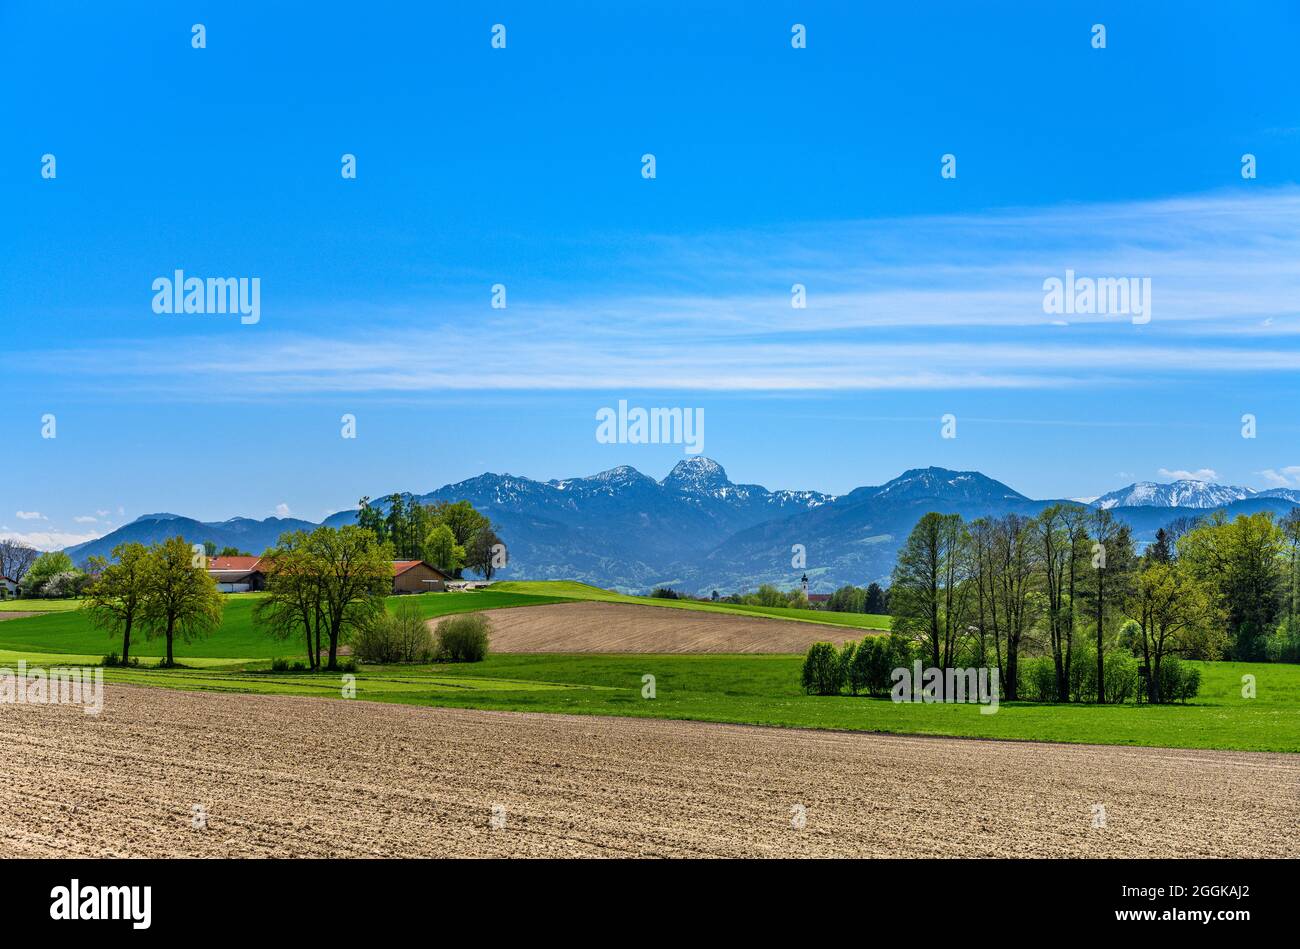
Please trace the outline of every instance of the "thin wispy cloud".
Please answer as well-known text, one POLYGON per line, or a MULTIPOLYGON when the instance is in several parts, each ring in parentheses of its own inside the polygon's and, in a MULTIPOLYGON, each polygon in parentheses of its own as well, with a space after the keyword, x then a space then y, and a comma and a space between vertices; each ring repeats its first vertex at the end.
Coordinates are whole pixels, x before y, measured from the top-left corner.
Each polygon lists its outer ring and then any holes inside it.
POLYGON ((13 540, 27 545, 41 551, 58 550, 77 544, 86 542, 102 536, 102 532, 87 533, 54 529, 37 531, 16 531, 0 525, 0 540, 13 540))
POLYGON ((1300 367, 1300 192, 1290 189, 1152 201, 917 218, 644 240, 640 256, 614 257, 619 278, 527 296, 515 290, 506 310, 422 300, 378 301, 345 309, 330 299, 292 301, 279 327, 271 305, 258 328, 206 338, 192 336, 197 317, 171 316, 180 329, 171 337, 155 322, 147 339, 43 352, 39 365, 86 385, 214 402, 267 394, 636 388, 717 391, 1036 389, 1204 373, 1282 373, 1300 367), (1073 314, 1063 318, 1043 312, 1043 281, 1069 271, 1091 277, 1150 277, 1153 320, 1137 326, 1126 316, 1073 314), (792 284, 807 287, 807 308, 791 307, 792 284), (313 312, 317 332, 300 330, 313 312))
POLYGON ((1195 470, 1159 468, 1158 474, 1163 478, 1174 480, 1187 480, 1205 482, 1214 482, 1219 478, 1215 470, 1208 468, 1203 468, 1195 470))
POLYGON ((1279 469, 1264 469, 1258 473, 1269 487, 1292 487, 1300 484, 1300 466, 1286 466, 1279 469))

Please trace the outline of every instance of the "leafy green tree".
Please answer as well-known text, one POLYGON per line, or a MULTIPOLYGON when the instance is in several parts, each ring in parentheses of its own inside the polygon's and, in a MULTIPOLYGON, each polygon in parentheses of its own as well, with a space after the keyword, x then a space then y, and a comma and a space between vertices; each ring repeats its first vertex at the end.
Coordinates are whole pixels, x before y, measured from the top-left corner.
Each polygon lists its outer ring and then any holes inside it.
POLYGON ((1097 688, 1097 703, 1107 703, 1106 693, 1105 661, 1107 632, 1113 622, 1119 620, 1118 609, 1108 615, 1107 608, 1124 602, 1131 592, 1136 562, 1130 527, 1116 520, 1110 510, 1097 508, 1087 512, 1086 520, 1092 552, 1090 565, 1091 575, 1084 582, 1079 595, 1094 627, 1097 688))
POLYGON ((394 555, 400 558, 407 556, 411 541, 409 534, 409 525, 405 498, 399 493, 393 493, 386 498, 388 505, 388 511, 385 521, 387 528, 388 538, 394 550, 394 555))
POLYGON ((876 582, 871 582, 866 589, 863 612, 880 615, 887 614, 888 610, 886 591, 876 582))
POLYGON ((960 515, 945 515, 932 512, 922 516, 899 552, 891 583, 891 606, 893 629, 923 643, 934 668, 945 669, 953 667, 959 649, 968 632, 968 622, 973 613, 968 579, 972 564, 969 555, 969 536, 960 515))
POLYGON ((328 669, 337 670, 338 647, 345 631, 368 619, 383 608, 383 598, 392 591, 392 548, 379 542, 373 533, 356 525, 347 525, 341 528, 318 527, 309 534, 304 545, 310 563, 320 577, 320 606, 324 631, 328 639, 328 669))
POLYGON ((1139 623, 1141 630, 1141 653, 1149 699, 1153 704, 1170 701, 1179 696, 1162 694, 1162 685, 1169 680, 1162 678, 1162 667, 1168 655, 1189 650, 1194 643, 1214 636, 1221 621, 1212 590, 1185 565, 1151 558, 1137 575, 1129 608, 1139 623))
POLYGON ((382 513, 377 508, 370 504, 369 496, 363 496, 358 503, 357 521, 359 526, 372 532, 381 543, 389 540, 387 523, 382 513))
POLYGON ((760 584, 756 592, 747 596, 745 602, 764 607, 786 607, 788 603, 786 595, 771 583, 760 584))
POLYGON ((215 630, 221 624, 223 599, 212 578, 201 565, 195 565, 192 547, 181 537, 171 537, 151 549, 144 563, 144 591, 142 614, 146 634, 151 638, 162 634, 166 640, 166 655, 164 666, 174 666, 174 639, 178 634, 186 642, 215 630))
MULTIPOLYGON (((979 656, 983 662, 991 645, 1007 701, 1015 701, 1019 696, 1021 646, 1023 638, 1035 625, 1041 604, 1035 588, 1039 571, 1035 533, 1032 520, 1016 513, 999 518, 981 518, 971 524, 969 530, 969 555, 972 561, 973 581, 969 586, 973 602, 971 613, 979 656)), ((891 614, 897 613, 895 589, 890 588, 891 614)))
MULTIPOLYGON (((480 530, 491 529, 492 525, 488 518, 473 508, 472 504, 465 499, 454 503, 439 502, 433 506, 431 514, 433 522, 446 524, 452 531, 456 544, 468 551, 472 550, 475 537, 480 530)), ((461 576, 458 571, 455 576, 461 576)))
POLYGON ((853 612, 858 613, 865 612, 866 593, 862 589, 852 585, 845 585, 833 592, 826 603, 826 610, 837 612, 853 612))
POLYGON ((299 530, 283 534, 275 547, 267 551, 262 561, 267 578, 267 595, 254 606, 254 618, 273 638, 287 640, 295 636, 303 636, 310 670, 319 669, 325 620, 323 586, 326 566, 316 560, 310 546, 307 532, 299 530))
POLYGON ((1217 512, 1179 539, 1176 547, 1179 560, 1210 589, 1219 607, 1226 616, 1231 640, 1231 658, 1238 661, 1265 659, 1267 638, 1275 629, 1284 591, 1286 542, 1284 533, 1268 512, 1239 516, 1230 522, 1222 512, 1217 512))
POLYGON ((254 556, 249 552, 234 546, 228 545, 220 549, 220 551, 214 555, 220 557, 243 557, 254 556))
POLYGON ((851 640, 845 640, 837 656, 840 667, 840 679, 841 685, 848 683, 851 695, 856 695, 858 691, 857 685, 852 673, 854 658, 859 647, 857 643, 851 640))
POLYGON ((95 577, 87 592, 88 600, 84 607, 95 625, 107 631, 110 635, 122 637, 121 661, 125 665, 129 660, 132 631, 141 620, 146 594, 146 583, 150 553, 142 543, 130 542, 119 544, 112 549, 112 563, 99 556, 90 559, 95 577))
POLYGON ((456 543, 454 534, 449 526, 444 523, 439 523, 429 531, 424 543, 421 555, 423 559, 448 575, 454 576, 463 568, 465 561, 465 549, 456 543))
POLYGON ((1297 621, 1300 616, 1300 507, 1294 507, 1280 520, 1279 525, 1285 540, 1286 578, 1283 588, 1286 600, 1286 629, 1295 631, 1299 625, 1297 621))
POLYGON ((838 695, 842 688, 845 671, 838 652, 832 644, 827 642, 819 642, 811 645, 805 657, 801 672, 802 686, 807 693, 821 695, 838 695))
POLYGON ((57 574, 66 573, 74 571, 75 567, 69 555, 61 551, 53 551, 40 554, 35 560, 27 573, 25 584, 26 588, 33 594, 44 592, 43 588, 57 574))

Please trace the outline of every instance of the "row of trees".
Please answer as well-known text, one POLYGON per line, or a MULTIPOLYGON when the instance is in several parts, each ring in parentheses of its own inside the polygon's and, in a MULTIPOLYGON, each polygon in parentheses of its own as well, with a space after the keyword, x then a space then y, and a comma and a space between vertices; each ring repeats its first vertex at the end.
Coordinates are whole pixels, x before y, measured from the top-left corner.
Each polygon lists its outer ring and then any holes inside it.
POLYGON ((939 668, 997 663, 1008 699, 1014 701, 1021 680, 1017 669, 1022 655, 1040 652, 1050 656, 1058 701, 1072 700, 1072 674, 1083 641, 1095 670, 1095 701, 1106 702, 1106 655, 1116 644, 1119 628, 1131 620, 1129 641, 1141 664, 1140 675, 1146 697, 1154 703, 1168 700, 1162 668, 1167 657, 1267 659, 1269 637, 1294 637, 1300 594, 1300 511, 1278 522, 1267 512, 1229 520, 1221 513, 1164 528, 1141 556, 1137 556, 1129 528, 1106 510, 1058 503, 1032 518, 1016 514, 965 522, 959 515, 928 514, 917 524, 899 554, 889 595, 894 629, 922 644, 927 662, 939 668))
MULTIPOLYGON (((910 676, 912 663, 923 650, 920 644, 896 632, 886 636, 867 637, 860 642, 847 641, 839 650, 829 642, 815 643, 807 650, 801 672, 803 689, 811 695, 837 695, 847 690, 852 695, 885 696, 894 688, 893 670, 904 668, 910 676)), ((1072 665, 1069 680, 1070 698, 1076 702, 1095 702, 1102 687, 1109 703, 1149 700, 1149 693, 1140 689, 1140 661, 1127 649, 1114 649, 1105 655, 1101 680, 1087 655, 1089 645, 1080 646, 1085 661, 1072 665)), ((1042 702, 1058 701, 1056 674, 1050 656, 1029 657, 1018 667, 1019 685, 1016 693, 1023 699, 1042 702)), ((1170 655, 1161 665, 1159 694, 1163 702, 1184 701, 1195 696, 1200 688, 1200 670, 1182 664, 1178 657, 1170 655)), ((999 690, 999 699, 1006 691, 1005 686, 999 690)))
POLYGON ((471 569, 490 579, 500 560, 494 555, 502 543, 489 519, 464 500, 453 503, 443 501, 429 506, 401 494, 393 494, 385 497, 386 512, 365 496, 359 502, 358 525, 374 534, 380 543, 389 543, 397 559, 422 559, 451 576, 460 577, 465 568, 471 569))
MULTIPOLYGON (((14 540, 0 540, 0 574, 22 586, 26 596, 53 598, 84 596, 94 581, 99 569, 93 557, 77 566, 66 552, 60 551, 39 552, 30 546, 14 540)), ((248 552, 232 546, 227 546, 219 550, 214 542, 208 541, 204 545, 207 556, 249 556, 248 552)))
POLYGON ((174 666, 174 640, 179 637, 186 641, 212 631, 221 624, 223 599, 213 580, 196 560, 193 550, 182 537, 174 537, 149 547, 135 542, 120 544, 113 549, 111 562, 100 557, 91 558, 85 608, 97 625, 122 638, 121 663, 129 663, 133 633, 142 633, 147 638, 166 637, 165 666, 174 666))
POLYGON ((848 612, 874 614, 889 614, 889 591, 873 581, 865 588, 847 585, 836 590, 825 603, 824 609, 835 612, 848 612))

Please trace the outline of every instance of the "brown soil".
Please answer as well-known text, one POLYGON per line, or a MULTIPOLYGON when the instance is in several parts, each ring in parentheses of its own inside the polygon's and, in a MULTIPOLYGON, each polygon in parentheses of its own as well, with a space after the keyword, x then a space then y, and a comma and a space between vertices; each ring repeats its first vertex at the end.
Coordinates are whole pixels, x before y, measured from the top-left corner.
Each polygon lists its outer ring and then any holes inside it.
POLYGON ((1300 836, 1295 833, 1300 756, 901 737, 677 722, 423 708, 354 701, 206 693, 110 686, 97 719, 72 706, 0 706, 0 856, 625 856, 1300 856, 1300 836), (1092 827, 1094 804, 1105 805, 1106 827, 1092 827), (195 804, 206 813, 207 829, 192 828, 195 804), (796 805, 806 809, 806 826, 791 827, 796 805), (495 805, 505 826, 489 826, 495 805))
POLYGON ((27 611, 0 611, 0 621, 43 615, 41 612, 27 611))
POLYGON ((594 602, 494 609, 487 613, 492 623, 491 648, 495 652, 520 653, 556 652, 679 653, 804 653, 813 642, 828 641, 840 645, 847 639, 859 639, 873 631, 845 627, 663 607, 594 602))

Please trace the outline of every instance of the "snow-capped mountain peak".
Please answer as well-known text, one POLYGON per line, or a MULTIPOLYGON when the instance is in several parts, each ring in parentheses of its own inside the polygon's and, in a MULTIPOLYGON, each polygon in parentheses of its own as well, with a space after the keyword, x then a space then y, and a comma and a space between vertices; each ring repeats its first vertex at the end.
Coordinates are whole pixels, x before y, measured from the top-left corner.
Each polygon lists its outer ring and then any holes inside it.
POLYGON ((723 467, 711 459, 701 456, 680 460, 660 483, 663 487, 687 493, 714 494, 718 489, 727 487, 731 484, 723 467))
POLYGON ((1188 479, 1182 479, 1171 483, 1139 482, 1101 496, 1094 502, 1095 506, 1105 509, 1120 507, 1183 507, 1201 509, 1215 508, 1237 501, 1256 496, 1258 492, 1251 488, 1218 484, 1188 479))

